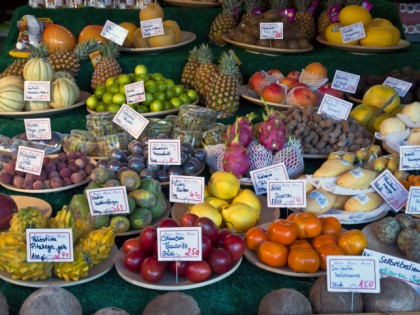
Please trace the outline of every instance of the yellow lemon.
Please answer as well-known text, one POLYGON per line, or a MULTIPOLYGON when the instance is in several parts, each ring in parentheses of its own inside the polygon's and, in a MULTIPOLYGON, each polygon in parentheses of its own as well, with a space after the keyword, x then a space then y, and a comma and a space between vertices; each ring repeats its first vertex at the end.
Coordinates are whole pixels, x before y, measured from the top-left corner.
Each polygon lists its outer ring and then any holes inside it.
POLYGON ((358 105, 350 112, 350 116, 357 120, 361 125, 367 126, 370 121, 376 112, 377 112, 378 108, 375 106, 363 103, 358 105))
POLYGON ((346 26, 354 24, 361 22, 363 23, 363 26, 367 26, 371 21, 372 17, 369 11, 361 6, 359 5, 349 5, 340 10, 339 15, 339 21, 342 25, 346 26))
POLYGON ((400 106, 401 101, 399 96, 395 90, 395 89, 389 86, 385 85, 374 85, 367 90, 363 97, 362 102, 376 107, 380 108, 392 97, 394 97, 393 101, 384 108, 384 112, 390 113, 400 106))
POLYGON ((210 219, 218 226, 220 226, 222 222, 222 216, 218 210, 214 207, 208 203, 204 202, 196 204, 195 204, 188 210, 192 213, 198 216, 199 217, 206 217, 210 219))
POLYGON ((388 26, 384 26, 386 27, 367 27, 365 31, 366 37, 359 40, 359 44, 363 46, 381 46, 379 47, 393 46, 396 40, 394 31, 388 26))
POLYGON ((222 209, 222 214, 225 225, 229 228, 233 230, 237 233, 243 233, 255 225, 258 219, 255 214, 255 210, 246 204, 238 202, 233 204, 227 208, 222 209))
POLYGON ((257 219, 259 219, 261 210, 261 203, 258 197, 252 190, 248 189, 243 189, 232 199, 232 204, 238 203, 238 202, 246 204, 256 211, 257 219))
POLYGON ((238 179, 232 173, 224 171, 217 171, 211 175, 210 179, 208 183, 208 189, 211 195, 224 200, 228 200, 235 197, 239 191, 240 187, 240 183, 238 179))
POLYGON ((211 196, 204 198, 204 202, 208 203, 214 207, 219 211, 220 211, 224 208, 229 206, 230 205, 226 200, 220 199, 216 197, 212 196, 211 196))
POLYGON ((353 45, 357 44, 357 40, 349 42, 344 43, 342 37, 340 30, 340 28, 344 26, 343 25, 339 23, 335 23, 331 24, 326 28, 324 32, 324 36, 325 40, 332 43, 341 44, 353 45))
POLYGON ((137 30, 138 26, 133 23, 129 22, 123 22, 118 25, 129 31, 124 41, 122 46, 128 48, 134 47, 133 46, 133 35, 136 30, 137 30))

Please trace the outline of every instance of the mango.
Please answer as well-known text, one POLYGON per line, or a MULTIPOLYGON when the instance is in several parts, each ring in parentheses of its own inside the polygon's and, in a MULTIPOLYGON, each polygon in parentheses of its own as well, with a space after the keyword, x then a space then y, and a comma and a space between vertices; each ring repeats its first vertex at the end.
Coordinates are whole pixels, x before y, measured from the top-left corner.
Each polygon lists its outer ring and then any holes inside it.
POLYGON ((231 229, 238 233, 243 233, 255 225, 258 219, 256 215, 255 210, 248 205, 240 202, 237 202, 222 210, 222 214, 223 220, 226 226, 231 229))
POLYGON ((336 195, 336 197, 333 203, 332 208, 333 209, 343 210, 344 208, 344 206, 345 202, 351 197, 348 195, 336 195))
POLYGON ((383 201, 382 197, 376 192, 372 192, 370 193, 362 194, 351 196, 347 201, 344 206, 344 210, 346 211, 353 212, 364 212, 371 211, 379 207, 379 206, 383 201))
POLYGON ((218 226, 220 226, 222 222, 222 216, 220 212, 214 207, 210 204, 206 202, 201 202, 203 203, 198 203, 193 205, 190 209, 189 212, 195 214, 199 217, 206 217, 210 219, 218 226))
POLYGON ((232 204, 239 203, 237 202, 246 204, 252 208, 253 210, 254 208, 257 218, 258 219, 259 219, 261 211, 261 203, 258 197, 252 190, 248 189, 243 189, 232 199, 232 204))
POLYGON ((304 207, 304 211, 309 212, 318 213, 322 213, 326 212, 331 209, 333 205, 336 198, 336 195, 322 189, 319 188, 312 191, 308 194, 306 200, 307 204, 305 209, 304 207))
POLYGON ((371 182, 375 179, 378 174, 378 172, 372 170, 361 168, 357 168, 338 176, 337 182, 336 182, 338 186, 351 189, 365 189, 369 188, 371 182))
POLYGON ((314 172, 313 177, 317 178, 328 177, 335 177, 353 169, 353 165, 347 161, 341 158, 337 158, 335 159, 328 159, 314 172))

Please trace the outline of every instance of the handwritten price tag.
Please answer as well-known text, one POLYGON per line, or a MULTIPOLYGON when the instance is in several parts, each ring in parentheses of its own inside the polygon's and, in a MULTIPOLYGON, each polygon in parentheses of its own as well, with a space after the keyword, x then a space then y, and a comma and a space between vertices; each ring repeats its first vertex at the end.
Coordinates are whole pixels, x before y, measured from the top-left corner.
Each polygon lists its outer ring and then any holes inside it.
POLYGON ((109 214, 124 214, 129 213, 129 207, 127 198, 126 187, 124 186, 119 186, 115 187, 109 187, 94 189, 90 189, 86 190, 86 193, 90 210, 91 215, 93 216, 109 214))
POLYGON ((204 177, 185 176, 171 175, 169 189, 170 187, 169 197, 171 202, 194 203, 198 203, 203 202, 204 198, 204 177))
POLYGON ((124 87, 126 94, 127 104, 132 104, 144 101, 146 99, 145 94, 144 85, 144 81, 139 81, 129 84, 125 85, 124 87))
POLYGON ((73 255, 73 242, 72 229, 26 229, 27 251, 27 262, 72 262, 74 258, 73 255))
POLYGON ((181 165, 180 150, 180 139, 175 140, 161 139, 149 139, 148 144, 148 164, 181 165))
POLYGON ((161 261, 202 261, 202 256, 201 247, 202 241, 202 232, 201 227, 183 227, 175 228, 157 228, 158 260, 161 261))
POLYGON ((40 150, 32 148, 20 146, 18 148, 17 159, 16 163, 15 170, 37 175, 40 175, 42 168, 44 156, 44 150, 40 150))
POLYGON ((331 87, 335 89, 354 94, 356 91, 360 77, 361 76, 350 73, 345 72, 338 70, 336 70, 332 83, 331 87))
POLYGON ((48 140, 51 139, 51 129, 50 118, 45 118, 41 119, 24 119, 25 128, 27 140, 39 140, 44 139, 48 140))
POLYGON ((331 292, 349 292, 372 293, 380 293, 380 286, 379 263, 377 257, 362 258, 359 256, 327 256, 327 290, 331 292))
POLYGON ((283 24, 282 22, 278 22, 276 23, 260 23, 260 39, 282 39, 283 37, 283 24))
POLYGON ((366 37, 364 29, 362 22, 360 22, 348 26, 342 27, 340 28, 340 32, 344 43, 345 43, 361 39, 365 37, 366 37))
POLYGON ((328 116, 336 120, 346 120, 348 116, 353 105, 352 103, 325 93, 317 113, 320 114, 324 113, 328 116))
POLYGON ((123 104, 120 109, 116 114, 113 119, 114 123, 120 126, 128 132, 132 136, 137 139, 146 127, 149 121, 140 114, 126 104, 123 104))
POLYGON ((420 169, 420 146, 400 146, 400 170, 416 170, 420 169))
POLYGON ((164 31, 163 27, 162 20, 161 18, 155 18, 157 19, 153 19, 142 21, 139 23, 141 24, 142 36, 145 38, 154 36, 163 35, 164 31))
POLYGON ((100 35, 108 39, 121 46, 122 46, 123 43, 128 34, 128 30, 108 20, 107 20, 104 26, 100 35))
POLYGON ((371 185, 382 197, 392 208, 396 212, 400 210, 405 204, 408 196, 408 192, 397 179, 393 176, 391 172, 387 169, 380 174, 371 184, 371 185))
POLYGON ((267 192, 267 184, 268 180, 287 180, 289 179, 288 175, 287 170, 284 163, 281 163, 273 165, 267 167, 258 169, 259 170, 254 170, 250 172, 250 176, 254 187, 254 189, 257 195, 263 194, 267 192))
POLYGON ((391 87, 397 92, 400 97, 404 97, 412 85, 412 83, 394 78, 390 77, 387 77, 383 83, 383 85, 387 85, 391 87))
POLYGON ((267 191, 267 207, 286 207, 290 208, 299 207, 306 207, 306 180, 268 180, 267 183, 268 190, 267 191))
POLYGON ((415 186, 411 186, 409 192, 405 213, 410 214, 415 214, 419 215, 420 213, 420 187, 415 186))
POLYGON ((24 81, 24 100, 27 101, 42 101, 49 102, 50 100, 50 81, 24 81))

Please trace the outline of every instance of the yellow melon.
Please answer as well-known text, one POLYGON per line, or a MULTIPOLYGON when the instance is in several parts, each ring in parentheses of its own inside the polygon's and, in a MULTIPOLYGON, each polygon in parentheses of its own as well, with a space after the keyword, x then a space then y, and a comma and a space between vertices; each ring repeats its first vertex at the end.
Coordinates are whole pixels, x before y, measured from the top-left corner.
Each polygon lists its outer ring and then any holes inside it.
POLYGON ((163 20, 164 16, 164 13, 162 8, 159 4, 155 3, 148 3, 147 6, 140 10, 139 15, 139 17, 140 21, 144 21, 153 19, 160 18, 163 20))
POLYGON ((349 5, 340 10, 339 15, 339 21, 342 25, 346 26, 362 22, 365 27, 371 22, 372 18, 370 12, 366 9, 359 5, 349 5))
POLYGON ((134 48, 149 48, 150 46, 148 42, 148 39, 143 37, 141 28, 139 27, 133 34, 132 40, 134 48))
POLYGON ((138 26, 133 23, 129 22, 123 22, 118 25, 128 30, 128 33, 124 41, 122 46, 126 48, 130 48, 133 47, 133 36, 134 32, 138 29, 138 26))
POLYGON ((385 26, 383 27, 367 27, 365 31, 366 37, 359 40, 359 44, 363 46, 378 46, 382 47, 391 46, 395 45, 396 40, 394 30, 390 30, 393 27, 385 26))
POLYGON ((177 22, 172 20, 166 20, 161 24, 171 27, 175 31, 176 37, 176 43, 179 43, 181 40, 181 30, 177 22))
POLYGON ((168 26, 163 24, 164 34, 162 35, 148 37, 148 42, 151 48, 152 47, 163 47, 175 44, 176 42, 176 33, 173 27, 168 26))

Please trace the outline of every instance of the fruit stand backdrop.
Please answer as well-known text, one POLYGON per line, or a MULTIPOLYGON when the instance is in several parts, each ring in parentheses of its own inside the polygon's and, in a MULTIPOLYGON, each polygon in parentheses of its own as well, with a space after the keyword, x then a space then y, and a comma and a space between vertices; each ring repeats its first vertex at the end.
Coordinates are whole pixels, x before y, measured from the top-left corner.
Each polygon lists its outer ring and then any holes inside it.
MULTIPOLYGON (((412 43, 408 49, 394 53, 377 55, 357 55, 325 47, 316 46, 312 52, 298 55, 288 55, 272 57, 250 53, 238 48, 228 46, 223 48, 213 47, 216 59, 224 50, 233 49, 241 62, 240 69, 246 81, 254 71, 277 68, 286 73, 293 70, 299 70, 310 62, 319 61, 327 67, 331 77, 337 69, 357 74, 382 74, 394 69, 399 69, 408 64, 417 67, 420 63, 420 43, 412 43)), ((254 266, 244 260, 238 270, 231 276, 219 282, 206 287, 184 291, 196 299, 204 314, 256 314, 259 303, 263 296, 276 288, 294 288, 306 295, 314 280, 313 278, 296 278, 270 273, 254 266)), ((211 22, 219 12, 221 8, 186 9, 164 6, 165 18, 176 20, 184 31, 194 32, 197 36, 196 41, 175 51, 171 51, 156 55, 132 54, 122 54, 119 59, 125 73, 130 72, 136 64, 144 64, 153 72, 160 72, 179 83, 182 69, 187 60, 189 49, 207 41, 207 35, 211 22)), ((138 287, 130 284, 118 276, 114 269, 97 280, 67 288, 80 300, 85 314, 91 314, 101 308, 108 306, 120 307, 133 314, 139 314, 150 300, 163 292, 138 287)), ((79 9, 59 9, 53 10, 33 9, 28 6, 21 6, 14 12, 11 29, 5 44, 5 49, 0 61, 0 72, 14 59, 7 55, 9 50, 14 48, 18 32, 15 24, 23 15, 30 14, 40 17, 50 17, 53 21, 70 29, 76 36, 86 24, 104 24, 108 19, 117 24, 126 21, 138 23, 138 10, 101 10, 89 8, 79 9)), ((66 113, 51 118, 52 129, 58 132, 69 133, 71 129, 85 128, 87 110, 84 106, 66 113)), ((17 286, 0 280, 0 289, 6 297, 13 313, 17 313, 24 300, 35 289, 17 286)), ((69 203, 73 194, 82 193, 84 186, 70 191, 51 194, 36 194, 32 196, 49 201, 55 213, 65 204, 69 203)), ((372 1, 375 6, 372 12, 374 16, 386 17, 396 25, 401 26, 395 4, 382 1, 372 1)), ((14 136, 24 131, 23 121, 4 118, 0 118, 0 134, 14 136)), ((80 89, 90 91, 90 79, 93 69, 89 61, 84 63, 77 79, 80 89)), ((239 115, 252 111, 258 111, 262 109, 242 100, 239 115)), ((320 160, 307 160, 305 165, 307 173, 319 166, 320 160)), ((1 187, 0 192, 16 195, 21 193, 10 192, 1 187)), ((282 209, 282 216, 286 216, 286 211, 282 209)))

